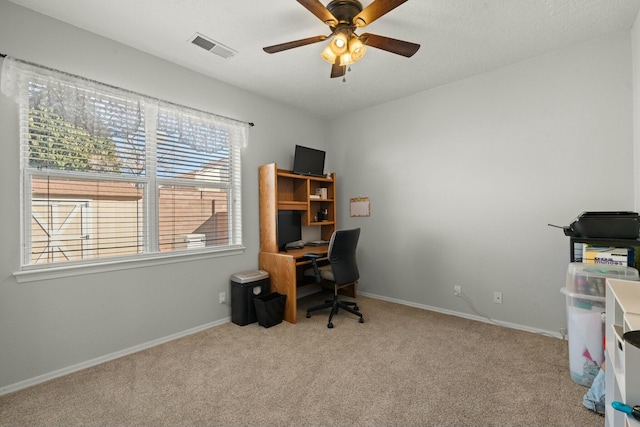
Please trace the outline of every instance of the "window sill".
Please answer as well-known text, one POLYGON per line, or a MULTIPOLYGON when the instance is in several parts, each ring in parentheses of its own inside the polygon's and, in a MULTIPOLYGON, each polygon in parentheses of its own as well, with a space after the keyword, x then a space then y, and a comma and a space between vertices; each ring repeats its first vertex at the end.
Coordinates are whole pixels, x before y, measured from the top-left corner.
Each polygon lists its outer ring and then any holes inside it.
POLYGON ((96 264, 80 264, 55 267, 30 267, 18 272, 13 273, 18 283, 24 283, 77 276, 95 274, 129 269, 150 267, 167 264, 201 260, 243 254, 245 249, 242 245, 228 249, 192 252, 184 251, 179 253, 161 254, 141 259, 141 258, 103 262, 96 264))

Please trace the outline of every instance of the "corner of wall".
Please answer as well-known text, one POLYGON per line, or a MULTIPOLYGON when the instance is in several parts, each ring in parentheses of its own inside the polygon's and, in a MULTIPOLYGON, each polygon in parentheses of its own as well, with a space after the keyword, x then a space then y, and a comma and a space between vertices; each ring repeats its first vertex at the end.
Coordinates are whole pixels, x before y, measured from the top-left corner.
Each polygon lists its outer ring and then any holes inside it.
POLYGON ((631 31, 632 79, 633 105, 632 111, 633 117, 634 165, 634 205, 636 210, 640 210, 640 13, 639 11, 631 31))

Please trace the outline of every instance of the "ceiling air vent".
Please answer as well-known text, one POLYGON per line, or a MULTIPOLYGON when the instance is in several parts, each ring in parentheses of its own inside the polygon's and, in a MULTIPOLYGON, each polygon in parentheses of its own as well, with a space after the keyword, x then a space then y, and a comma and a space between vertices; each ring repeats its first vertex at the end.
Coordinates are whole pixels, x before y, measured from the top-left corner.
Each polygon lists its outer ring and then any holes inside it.
POLYGON ((202 48, 219 56, 225 59, 227 59, 234 56, 238 52, 200 34, 196 33, 191 39, 191 43, 202 48))

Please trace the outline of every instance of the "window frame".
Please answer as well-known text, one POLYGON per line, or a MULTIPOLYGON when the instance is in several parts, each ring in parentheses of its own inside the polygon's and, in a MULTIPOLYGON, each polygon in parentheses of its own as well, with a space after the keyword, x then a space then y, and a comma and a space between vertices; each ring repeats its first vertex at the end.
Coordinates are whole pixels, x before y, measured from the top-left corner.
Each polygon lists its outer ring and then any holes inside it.
POLYGON ((29 165, 28 152, 30 134, 28 122, 30 116, 28 82, 33 79, 32 73, 44 72, 48 80, 61 76, 65 84, 74 79, 86 83, 87 79, 5 57, 2 66, 2 83, 7 80, 5 67, 10 60, 13 73, 17 67, 19 75, 12 75, 12 81, 20 79, 28 83, 8 91, 3 83, 2 92, 17 101, 19 110, 20 178, 20 271, 13 272, 18 282, 23 282, 96 273, 217 257, 238 255, 244 253, 242 229, 242 205, 241 201, 242 181, 241 172, 242 150, 246 144, 248 123, 242 122, 138 94, 124 89, 114 88, 99 82, 89 81, 92 85, 107 88, 106 94, 116 93, 121 96, 140 101, 154 108, 142 108, 145 116, 145 151, 153 157, 151 163, 148 158, 144 174, 136 176, 123 174, 94 172, 79 172, 51 169, 41 169, 29 165), (34 198, 31 185, 33 176, 98 181, 118 181, 142 184, 143 190, 143 204, 144 242, 141 253, 40 264, 32 263, 32 219, 34 198), (215 128, 230 126, 234 130, 228 141, 229 182, 206 182, 188 179, 158 177, 155 159, 158 138, 157 121, 161 110, 168 110, 182 114, 186 111, 198 118, 203 117, 215 128), (226 193, 226 224, 229 241, 224 245, 199 248, 160 250, 159 221, 160 191, 161 185, 179 186, 190 188, 221 189, 226 193))

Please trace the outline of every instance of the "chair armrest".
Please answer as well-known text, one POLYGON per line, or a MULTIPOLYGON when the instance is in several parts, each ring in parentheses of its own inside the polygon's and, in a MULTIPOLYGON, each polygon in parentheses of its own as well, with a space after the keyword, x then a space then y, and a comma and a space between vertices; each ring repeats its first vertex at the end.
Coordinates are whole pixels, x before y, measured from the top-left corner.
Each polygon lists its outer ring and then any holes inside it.
POLYGON ((318 284, 322 282, 322 280, 318 266, 318 259, 323 257, 322 255, 309 253, 310 254, 304 254, 303 257, 304 258, 311 260, 313 269, 314 270, 315 280, 318 284))

